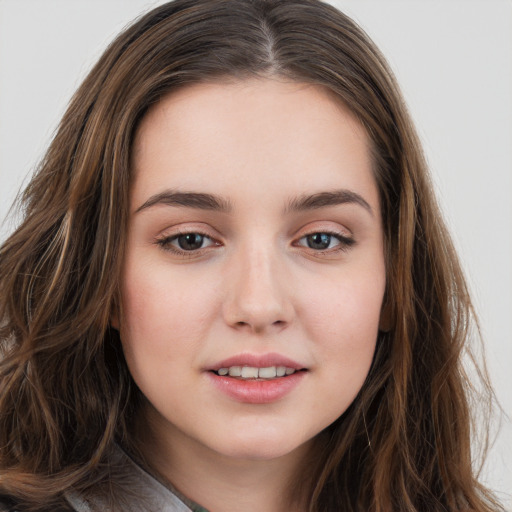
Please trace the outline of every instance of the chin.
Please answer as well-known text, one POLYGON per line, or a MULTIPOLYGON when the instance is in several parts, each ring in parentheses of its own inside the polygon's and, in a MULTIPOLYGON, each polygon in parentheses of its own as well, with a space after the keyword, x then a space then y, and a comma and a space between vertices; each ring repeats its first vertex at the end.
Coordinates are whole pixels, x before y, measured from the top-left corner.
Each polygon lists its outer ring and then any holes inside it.
POLYGON ((251 435, 246 432, 244 436, 232 436, 227 439, 222 447, 218 446, 216 450, 222 453, 229 458, 243 460, 259 460, 263 461, 281 458, 296 452, 301 452, 308 445, 310 440, 301 439, 295 439, 289 435, 284 437, 282 431, 276 435, 271 435, 270 433, 257 435, 256 433, 251 435))

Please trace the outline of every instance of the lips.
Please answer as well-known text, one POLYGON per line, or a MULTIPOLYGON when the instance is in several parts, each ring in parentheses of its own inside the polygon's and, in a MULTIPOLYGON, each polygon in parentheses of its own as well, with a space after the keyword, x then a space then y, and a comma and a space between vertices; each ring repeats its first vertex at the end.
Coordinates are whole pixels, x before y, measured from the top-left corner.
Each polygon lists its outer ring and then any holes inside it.
POLYGON ((209 377, 215 387, 230 398, 242 403, 259 404, 271 403, 282 399, 291 392, 300 383, 307 372, 307 368, 295 361, 279 354, 271 353, 263 355, 245 354, 238 355, 218 362, 206 369, 209 377))
POLYGON ((262 368, 277 367, 283 367, 297 370, 306 369, 305 366, 291 359, 276 353, 270 353, 259 355, 246 353, 238 355, 225 359, 206 368, 206 370, 218 372, 221 368, 242 367, 262 368))
POLYGON ((288 376, 298 371, 293 368, 282 366, 274 366, 261 368, 248 366, 232 366, 230 367, 223 367, 214 372, 221 376, 237 377, 243 379, 270 379, 288 376))

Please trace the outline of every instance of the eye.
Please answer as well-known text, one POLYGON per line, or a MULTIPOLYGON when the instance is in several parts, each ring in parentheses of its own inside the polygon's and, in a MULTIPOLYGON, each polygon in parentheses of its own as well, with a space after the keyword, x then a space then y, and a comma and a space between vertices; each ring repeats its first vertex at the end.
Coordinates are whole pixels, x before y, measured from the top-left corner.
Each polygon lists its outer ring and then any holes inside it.
POLYGON ((195 232, 189 232, 187 233, 181 233, 166 237, 159 240, 157 242, 163 249, 181 254, 184 253, 197 251, 218 244, 208 236, 204 234, 195 232))
POLYGON ((171 243, 175 243, 179 248, 183 250, 190 251, 197 250, 203 248, 203 244, 209 239, 207 237, 201 234, 197 233, 188 233, 177 236, 173 239, 171 243))
POLYGON ((303 237, 298 240, 297 245, 311 249, 315 251, 342 250, 345 250, 356 242, 352 239, 337 233, 321 232, 315 232, 317 233, 312 233, 303 237))

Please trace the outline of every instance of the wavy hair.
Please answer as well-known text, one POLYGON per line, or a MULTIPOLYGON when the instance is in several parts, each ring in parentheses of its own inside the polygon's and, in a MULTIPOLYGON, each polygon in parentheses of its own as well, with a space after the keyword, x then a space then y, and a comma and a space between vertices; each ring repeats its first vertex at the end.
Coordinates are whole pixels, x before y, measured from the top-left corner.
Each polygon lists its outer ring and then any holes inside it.
MULTIPOLYGON (((320 435, 314 462, 297 479, 307 511, 487 511, 500 509, 490 493, 478 483, 472 463, 469 397, 472 387, 461 364, 475 319, 464 277, 434 197, 421 147, 392 73, 378 49, 354 22, 330 5, 314 0, 176 0, 157 8, 138 19, 112 42, 72 99, 55 136, 32 181, 22 195, 23 220, 0 250, 0 494, 11 496, 27 510, 63 506, 63 494, 70 489, 82 491, 98 485, 113 485, 109 458, 115 441, 136 450, 137 440, 129 427, 137 411, 140 396, 128 372, 117 331, 109 328, 109 316, 118 303, 118 286, 127 230, 132 142, 140 121, 150 107, 163 96, 191 83, 253 77, 277 77, 325 86, 359 118, 371 142, 374 172, 380 195, 385 240, 387 283, 384 306, 389 325, 379 336, 374 361, 362 390, 347 411, 320 435)), ((494 398, 484 372, 480 372, 482 399, 488 404, 494 398)))

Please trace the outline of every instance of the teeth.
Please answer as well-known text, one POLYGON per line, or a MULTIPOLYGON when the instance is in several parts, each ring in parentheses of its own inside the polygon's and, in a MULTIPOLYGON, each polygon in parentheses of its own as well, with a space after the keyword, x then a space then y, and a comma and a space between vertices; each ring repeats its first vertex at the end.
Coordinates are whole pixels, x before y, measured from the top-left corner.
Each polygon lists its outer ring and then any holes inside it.
POLYGON ((277 374, 277 370, 276 367, 268 367, 266 368, 260 368, 258 372, 258 376, 261 378, 275 378, 277 374))
POLYGON ((230 367, 228 372, 231 377, 240 377, 241 375, 242 368, 239 366, 232 366, 234 367, 230 367))
POLYGON ((276 367, 276 366, 261 368, 245 366, 234 366, 227 368, 221 368, 216 372, 220 376, 224 376, 228 375, 231 377, 239 377, 243 379, 274 379, 272 378, 287 376, 293 374, 296 370, 292 368, 281 366, 276 367))
POLYGON ((259 371, 258 368, 252 367, 243 367, 241 373, 241 377, 246 379, 249 378, 258 378, 259 371))

